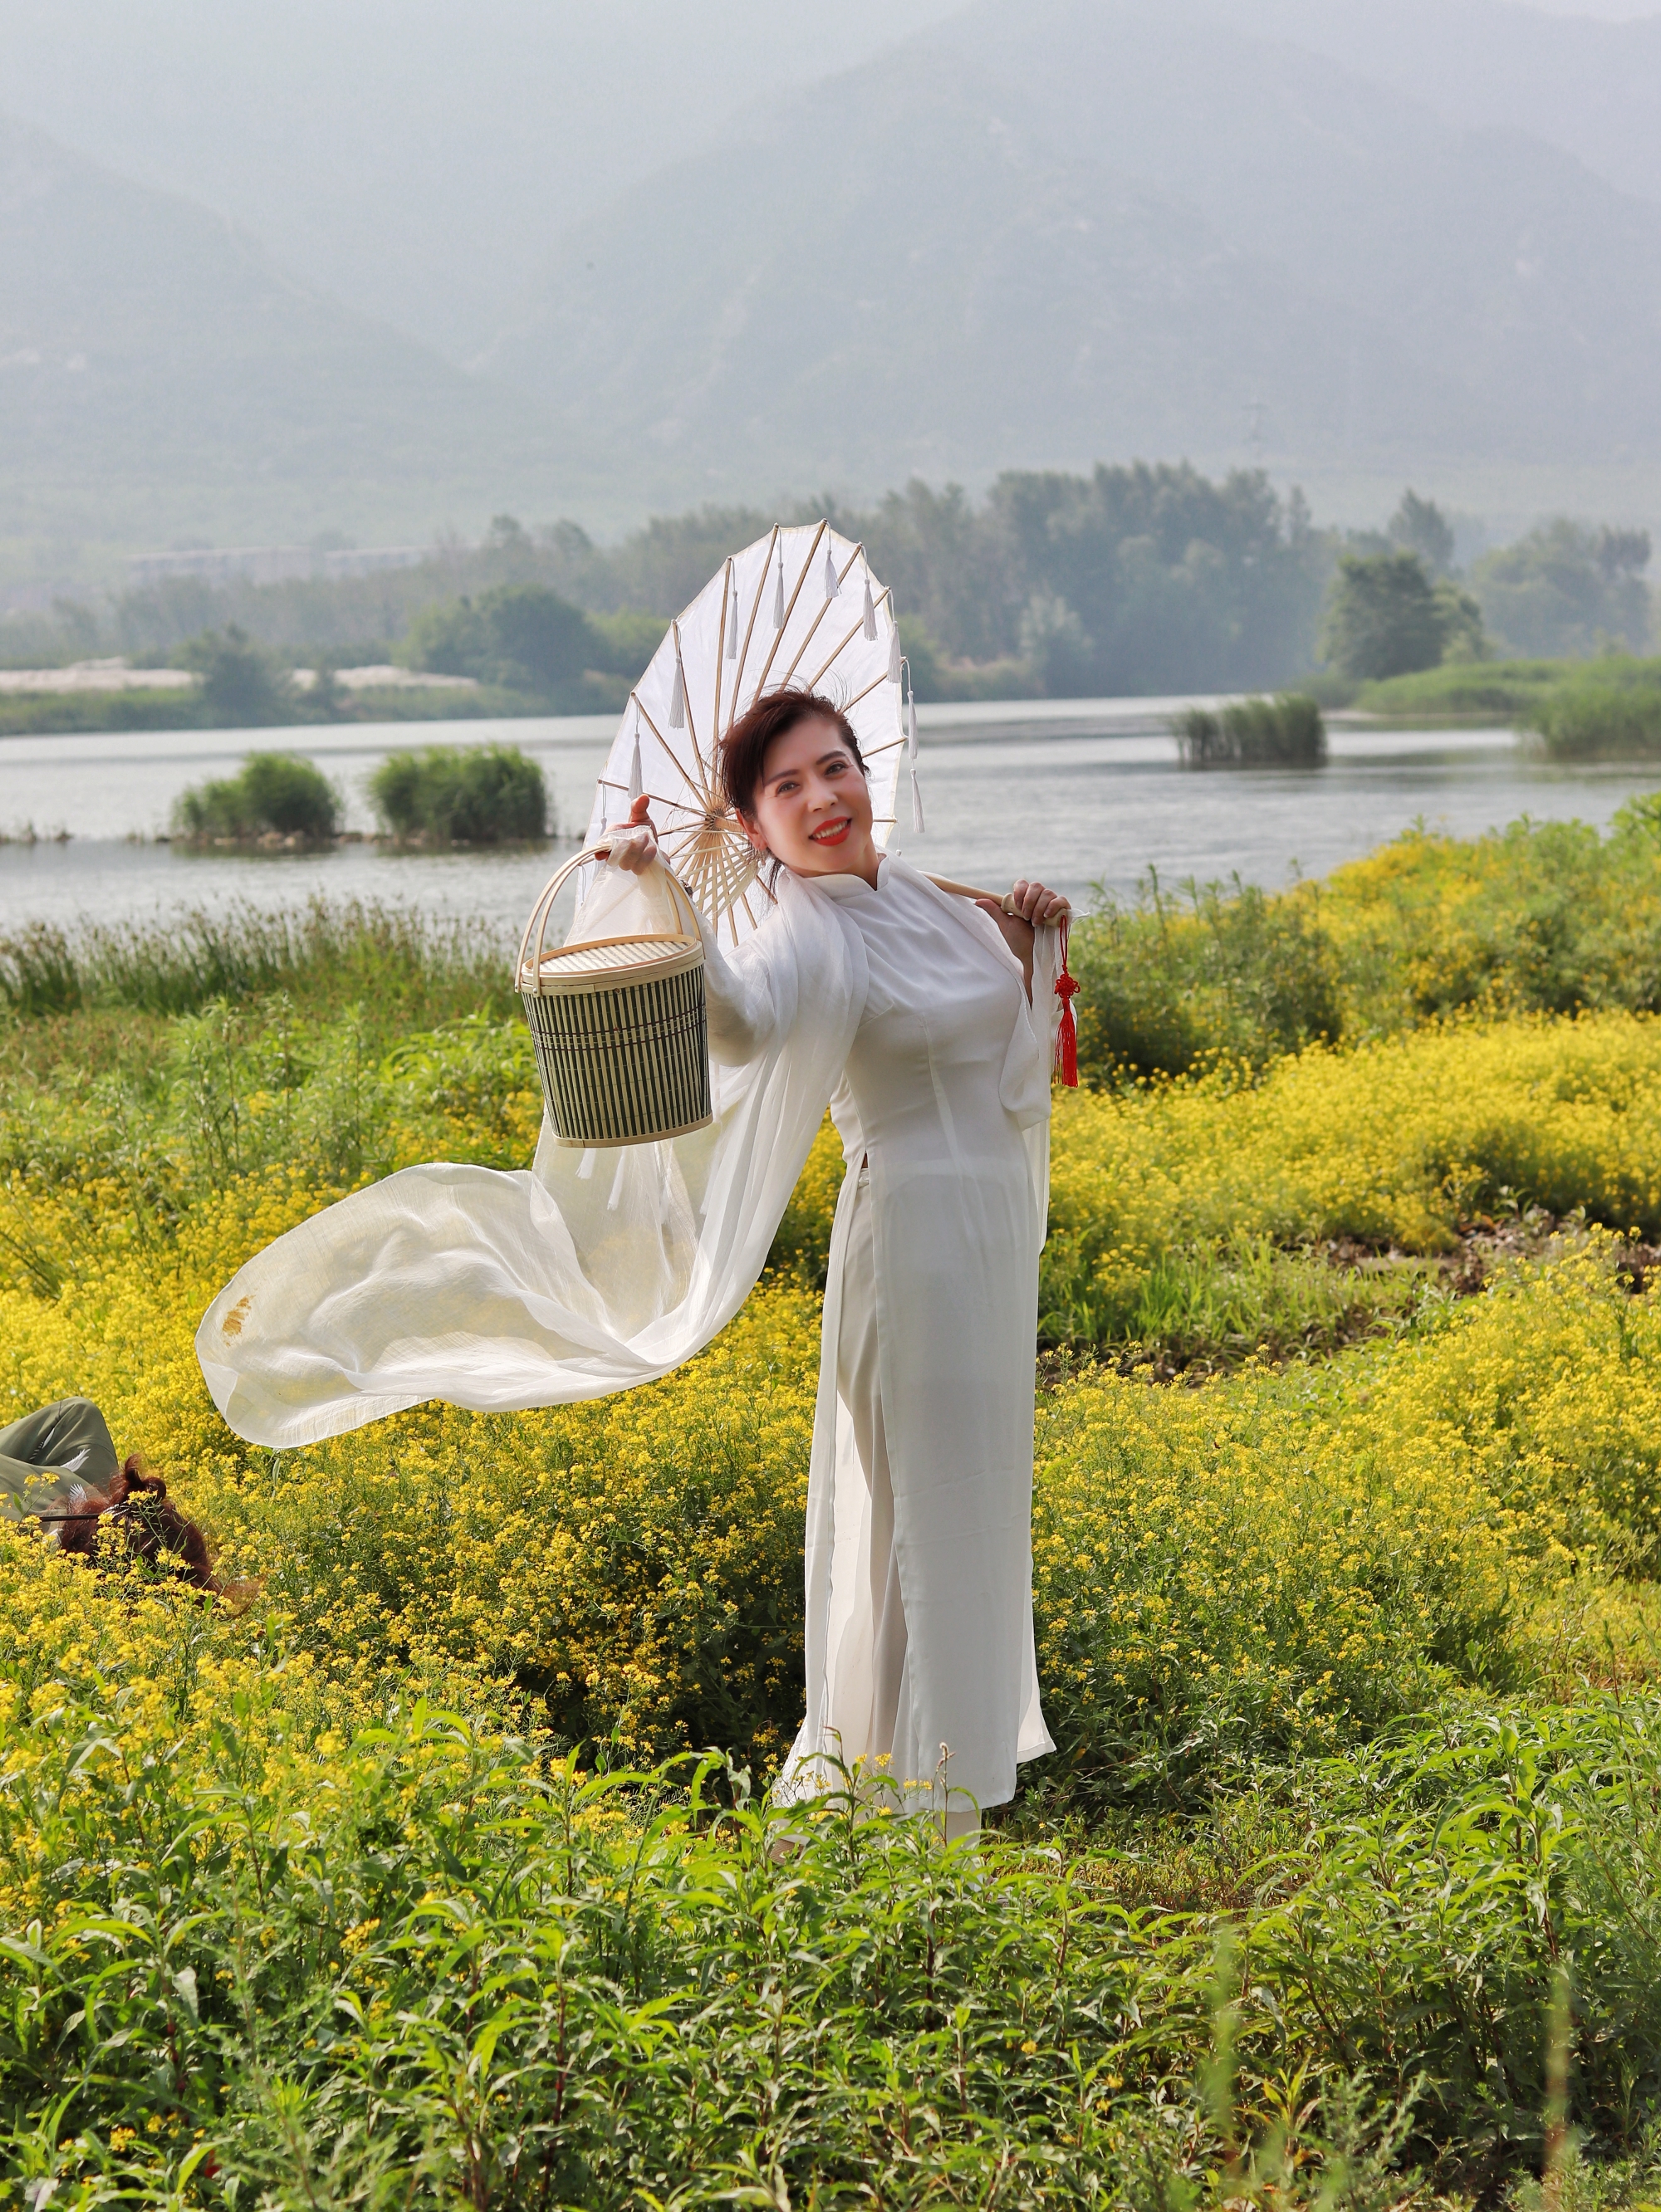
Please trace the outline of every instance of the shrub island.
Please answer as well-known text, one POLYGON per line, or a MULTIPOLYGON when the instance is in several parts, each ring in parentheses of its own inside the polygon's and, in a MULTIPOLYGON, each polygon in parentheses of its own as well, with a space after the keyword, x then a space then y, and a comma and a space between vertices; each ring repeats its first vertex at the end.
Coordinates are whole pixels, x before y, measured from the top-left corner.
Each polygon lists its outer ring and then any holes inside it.
POLYGON ((518 747, 494 745, 459 748, 438 745, 390 754, 374 772, 369 783, 370 796, 385 831, 399 844, 441 848, 540 841, 549 833, 549 799, 542 769, 518 747))
POLYGON ((248 754, 237 775, 187 789, 175 804, 173 826, 176 841, 198 847, 256 847, 266 849, 299 849, 332 844, 338 833, 343 808, 339 793, 319 769, 302 757, 280 751, 248 754))
POLYGON ((1221 766, 1317 766, 1323 763, 1328 750, 1320 707, 1313 697, 1299 694, 1283 694, 1272 697, 1252 697, 1232 702, 1218 711, 1191 707, 1171 725, 1182 762, 1190 768, 1221 766))
MULTIPOLYGON (((550 833, 550 800, 542 769, 516 746, 487 745, 473 747, 436 746, 392 754, 373 773, 368 789, 385 836, 398 845, 441 848, 539 841, 550 833)), ((283 850, 312 849, 334 843, 342 835, 342 795, 317 767, 305 758, 279 751, 249 754, 237 775, 187 789, 175 804, 172 830, 176 841, 191 846, 283 850)))

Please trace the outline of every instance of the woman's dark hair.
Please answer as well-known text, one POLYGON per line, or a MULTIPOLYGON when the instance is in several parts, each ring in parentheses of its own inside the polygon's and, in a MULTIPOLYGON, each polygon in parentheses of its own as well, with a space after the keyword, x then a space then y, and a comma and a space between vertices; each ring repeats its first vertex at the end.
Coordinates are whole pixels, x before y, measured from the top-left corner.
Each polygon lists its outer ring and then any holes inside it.
POLYGON ((803 688, 785 688, 762 695, 732 725, 719 743, 719 765, 721 784, 729 805, 741 815, 753 818, 755 797, 764 775, 766 755, 770 745, 806 720, 822 717, 835 726, 862 774, 866 769, 852 726, 843 711, 831 701, 803 688))

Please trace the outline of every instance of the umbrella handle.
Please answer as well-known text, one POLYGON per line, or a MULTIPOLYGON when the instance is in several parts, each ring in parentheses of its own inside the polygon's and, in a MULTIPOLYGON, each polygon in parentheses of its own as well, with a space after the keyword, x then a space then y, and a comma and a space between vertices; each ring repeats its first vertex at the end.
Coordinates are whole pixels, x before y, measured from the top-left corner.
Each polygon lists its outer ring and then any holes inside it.
POLYGON ((945 878, 924 872, 929 882, 946 892, 978 901, 987 901, 997 906, 1007 916, 1014 915, 1013 894, 1000 894, 960 884, 945 878))

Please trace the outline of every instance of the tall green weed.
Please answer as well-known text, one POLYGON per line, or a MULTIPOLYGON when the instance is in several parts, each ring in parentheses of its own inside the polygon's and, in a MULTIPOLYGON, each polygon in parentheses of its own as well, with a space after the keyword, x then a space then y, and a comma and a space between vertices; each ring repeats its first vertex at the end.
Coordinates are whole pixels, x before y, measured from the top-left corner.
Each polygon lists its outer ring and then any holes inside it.
POLYGON ((1548 757, 1560 760, 1652 760, 1661 757, 1661 680, 1640 687, 1609 681, 1595 667, 1581 680, 1564 684, 1541 701, 1532 710, 1529 726, 1538 732, 1548 757))
POLYGON ((334 903, 316 896, 297 908, 267 910, 246 902, 212 911, 200 907, 154 925, 84 925, 73 932, 38 923, 0 941, 0 998, 25 1019, 115 1006, 165 1017, 195 1011, 216 998, 243 1002, 275 991, 288 991, 312 1014, 328 1014, 357 1000, 384 1025, 445 1014, 459 998, 458 1010, 507 1012, 514 1003, 508 950, 482 925, 431 919, 408 909, 355 901, 334 903))
POLYGON ((1623 806, 1606 837, 1583 823, 1520 822, 1475 841, 1452 840, 1418 828, 1323 879, 1271 894, 1243 884, 1183 884, 1174 893, 1152 873, 1135 902, 1105 899, 1075 927, 1072 942, 1081 1073, 1089 1085, 1199 1068, 1220 1056, 1256 1068, 1317 1038, 1345 1042, 1397 1031, 1455 1013, 1568 1012, 1582 1006, 1661 1011, 1661 803, 1647 796, 1623 806))

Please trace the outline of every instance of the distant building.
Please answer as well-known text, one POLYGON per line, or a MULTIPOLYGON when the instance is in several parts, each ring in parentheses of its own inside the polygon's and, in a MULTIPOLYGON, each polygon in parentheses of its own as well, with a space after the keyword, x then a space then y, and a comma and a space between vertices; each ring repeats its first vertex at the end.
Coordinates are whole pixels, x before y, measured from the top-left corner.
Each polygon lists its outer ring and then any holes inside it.
POLYGON ((430 556, 425 545, 319 550, 303 545, 235 549, 209 549, 153 553, 131 557, 127 564, 131 586, 138 589, 178 578, 194 577, 221 584, 239 580, 263 585, 297 578, 344 578, 416 566, 430 556))

